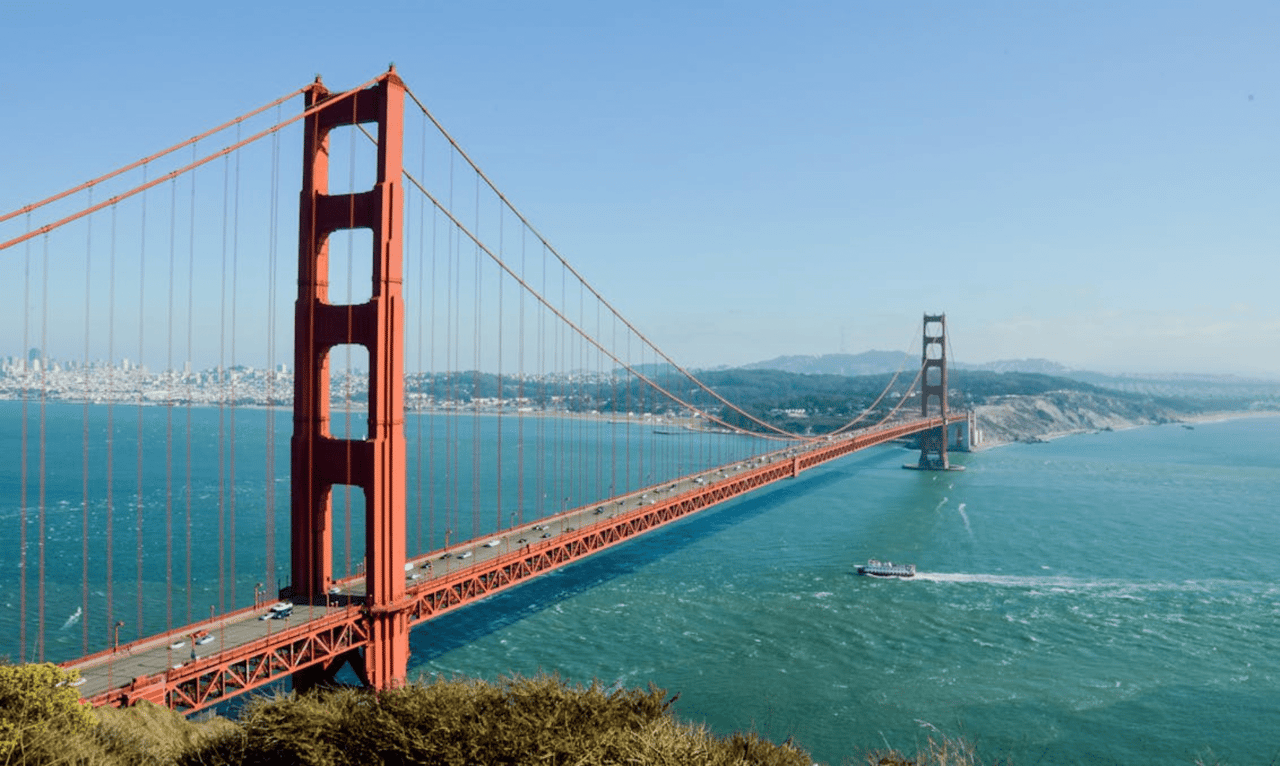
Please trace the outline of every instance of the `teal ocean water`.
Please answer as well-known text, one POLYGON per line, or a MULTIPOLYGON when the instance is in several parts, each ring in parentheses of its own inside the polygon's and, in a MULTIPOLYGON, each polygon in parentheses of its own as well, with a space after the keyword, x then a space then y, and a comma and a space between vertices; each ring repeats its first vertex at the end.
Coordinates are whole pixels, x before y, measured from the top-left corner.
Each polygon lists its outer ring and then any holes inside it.
MULTIPOLYGON (((752 730, 777 741, 790 737, 826 764, 884 745, 910 750, 931 736, 966 736, 986 758, 1022 763, 1271 763, 1280 749, 1280 417, 1079 435, 1044 444, 1011 445, 957 458, 968 470, 943 474, 901 470, 912 454, 895 446, 868 451, 685 521, 422 627, 412 634, 411 674, 486 677, 554 672, 574 682, 658 686, 678 694, 676 713, 721 733, 752 730), (853 566, 870 557, 916 563, 921 574, 910 581, 857 577, 853 566)), ((115 407, 112 485, 96 473, 88 478, 90 546, 82 557, 84 407, 51 404, 46 411, 46 657, 62 660, 107 641, 105 512, 112 510, 111 620, 123 620, 122 640, 132 637, 139 615, 146 633, 207 613, 210 604, 248 604, 255 584, 287 568, 288 414, 278 411, 270 460, 262 410, 192 410, 193 591, 185 592, 186 411, 115 407), (273 568, 263 558, 266 497, 275 501, 273 568), (234 464, 217 443, 235 424, 237 448, 234 464), (89 609, 81 615, 83 571, 90 572, 89 609), (229 529, 234 516, 240 542, 231 559, 229 529), (142 560, 143 600, 136 599, 137 561, 142 560), (176 447, 170 469, 163 459, 169 439, 176 447), (177 583, 170 599, 163 596, 167 576, 177 583), (165 534, 175 543, 166 566, 165 534), (136 469, 140 436, 145 468, 136 469), (179 492, 165 492, 168 474, 179 492)), ((749 440, 716 444, 636 429, 620 454, 645 468, 590 462, 573 477, 551 477, 573 449, 592 449, 606 424, 444 419, 410 424, 409 436, 438 429, 440 471, 425 471, 410 508, 410 546, 440 544, 446 529, 485 532, 499 522, 496 503, 471 493, 493 484, 493 477, 466 475, 474 449, 484 450, 499 428, 530 428, 529 439, 571 445, 547 453, 543 482, 503 500, 503 518, 518 508, 526 520, 607 487, 745 454, 749 440)), ((0 654, 18 655, 21 404, 3 401, 0 558, 5 572, 0 654)), ((26 652, 34 646, 36 625, 37 415, 29 403, 26 652)), ((335 525, 362 511, 339 496, 335 525)), ((89 429, 106 429, 105 408, 92 407, 89 429)))
POLYGON ((677 714, 722 733, 752 729, 778 741, 789 737, 827 764, 885 745, 911 750, 931 736, 965 736, 988 758, 1020 763, 1095 764, 1192 763, 1196 760, 1271 764, 1280 750, 1280 423, 1271 418, 1201 424, 1190 430, 1173 425, 1069 437, 1046 444, 1012 445, 959 457, 968 470, 944 475, 900 470, 909 453, 893 447, 865 453, 697 518, 425 627, 413 635, 415 672, 482 677, 554 671, 576 682, 659 686, 679 695, 677 714), (854 564, 870 557, 917 563, 921 574, 912 581, 856 577, 854 564))

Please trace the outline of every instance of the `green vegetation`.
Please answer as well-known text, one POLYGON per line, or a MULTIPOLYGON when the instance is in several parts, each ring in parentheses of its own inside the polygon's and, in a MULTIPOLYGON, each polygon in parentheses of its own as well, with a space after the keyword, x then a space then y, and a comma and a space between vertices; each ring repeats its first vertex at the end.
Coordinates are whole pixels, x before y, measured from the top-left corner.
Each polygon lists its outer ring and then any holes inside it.
POLYGON ((258 701, 243 712, 239 728, 196 749, 180 760, 181 764, 394 764, 599 764, 654 763, 724 765, 808 766, 809 758, 795 748, 740 735, 719 740, 702 729, 678 723, 669 713, 665 693, 657 689, 606 691, 597 685, 573 689, 552 676, 490 683, 468 680, 439 681, 376 694, 348 689, 258 701))
POLYGON ((0 763, 24 763, 33 755, 56 752, 62 739, 84 734, 97 723, 92 711, 81 703, 79 693, 72 684, 78 677, 78 673, 69 673, 50 663, 13 665, 0 663, 0 763))
MULTIPOLYGON (((896 378, 890 373, 855 375, 789 372, 776 369, 740 368, 697 372, 698 380, 745 412, 746 416, 715 401, 678 370, 663 363, 640 366, 647 378, 682 401, 694 404, 727 423, 749 431, 766 431, 753 418, 795 433, 823 434, 840 428, 872 406, 887 388, 891 390, 864 419, 875 423, 901 404, 900 413, 919 412, 918 394, 904 402, 917 371, 909 365, 896 378)), ((1004 372, 954 368, 949 371, 950 406, 961 410, 1012 396, 1038 396, 1062 392, 1088 394, 1116 411, 1155 422, 1211 411, 1275 409, 1280 405, 1280 389, 1274 384, 1213 378, 1209 380, 1149 379, 1088 375, 1092 380, 1030 372, 1004 372)), ((473 372, 411 375, 406 378, 407 394, 456 402, 465 407, 479 397, 495 403, 499 398, 538 410, 616 414, 688 415, 686 408, 631 375, 546 377, 537 380, 473 372)))
POLYGON ((609 691, 597 685, 576 689, 553 677, 504 680, 494 684, 471 680, 441 680, 378 693, 354 689, 333 689, 313 694, 260 698, 249 703, 236 723, 217 718, 200 723, 145 703, 126 710, 86 710, 66 682, 70 676, 53 666, 15 666, 18 672, 5 675, 0 695, 15 694, 29 701, 23 706, 0 705, 4 731, 19 731, 19 742, 0 758, 0 764, 75 764, 85 766, 205 766, 314 764, 328 766, 391 764, 547 764, 675 764, 694 766, 808 766, 812 759, 791 744, 776 745, 748 733, 717 738, 701 727, 678 722, 668 710, 672 702, 661 689, 609 691))
MULTIPOLYGON (((812 758, 790 743, 774 744, 749 733, 717 738, 702 727, 676 721, 665 691, 568 686, 557 677, 515 678, 492 683, 475 680, 439 680, 381 693, 340 687, 311 694, 256 698, 247 705, 237 722, 211 716, 197 722, 146 702, 124 710, 86 707, 69 684, 76 676, 49 664, 0 667, 0 730, 5 736, 0 766, 368 766, 422 764, 438 765, 579 766, 810 766, 812 758)), ((849 757, 842 764, 864 763, 873 766, 976 766, 982 762, 966 740, 931 736, 914 755, 887 748, 849 757)))

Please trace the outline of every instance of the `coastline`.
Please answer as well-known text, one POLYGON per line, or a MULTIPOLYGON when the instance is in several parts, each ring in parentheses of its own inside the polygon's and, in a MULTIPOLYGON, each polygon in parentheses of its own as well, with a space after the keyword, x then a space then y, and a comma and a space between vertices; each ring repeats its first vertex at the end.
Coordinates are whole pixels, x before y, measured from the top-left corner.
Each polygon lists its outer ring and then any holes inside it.
POLYGON ((981 439, 974 451, 996 448, 1005 444, 1043 442, 1079 434, 1124 430, 1151 425, 1208 423, 1255 417, 1280 417, 1280 410, 1221 410, 1205 412, 1186 412, 1159 405, 1141 405, 1082 392, 1060 391, 1034 396, 1007 396, 974 408, 981 439))

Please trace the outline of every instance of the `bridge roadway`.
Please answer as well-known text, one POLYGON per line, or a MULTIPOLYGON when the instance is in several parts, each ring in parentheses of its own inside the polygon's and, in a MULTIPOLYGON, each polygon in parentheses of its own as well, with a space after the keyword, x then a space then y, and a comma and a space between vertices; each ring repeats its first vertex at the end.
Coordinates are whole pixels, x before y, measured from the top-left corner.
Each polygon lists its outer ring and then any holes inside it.
MULTIPOLYGON (((698 511, 859 450, 943 425, 940 416, 899 422, 808 442, 641 490, 415 557, 406 566, 406 595, 399 607, 416 625, 698 511)), ((331 665, 368 642, 363 576, 341 580, 322 604, 297 603, 288 618, 270 618, 270 601, 64 663, 62 667, 81 671, 80 694, 95 704, 127 705, 142 699, 190 713, 318 664, 331 665), (198 644, 192 639, 207 634, 206 643, 198 644)), ((963 421, 967 413, 951 413, 947 422, 963 421)))

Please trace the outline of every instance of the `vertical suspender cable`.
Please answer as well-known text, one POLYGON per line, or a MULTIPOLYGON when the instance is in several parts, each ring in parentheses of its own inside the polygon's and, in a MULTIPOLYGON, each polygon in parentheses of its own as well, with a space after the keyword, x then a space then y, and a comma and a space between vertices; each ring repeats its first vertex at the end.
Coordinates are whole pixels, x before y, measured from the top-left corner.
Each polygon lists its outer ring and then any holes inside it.
MULTIPOLYGON (((267 372, 266 381, 267 389, 265 453, 265 490, 264 502, 265 520, 263 582, 269 590, 274 582, 275 564, 275 435, 277 359, 276 352, 276 295, 277 285, 280 165, 280 146, 279 133, 275 132, 272 138, 271 152, 272 158, 268 242, 267 372)), ((277 105, 276 123, 280 121, 281 106, 277 105)))
MULTIPOLYGON (((553 409, 553 416, 554 464, 552 482, 554 502, 551 513, 556 513, 564 509, 564 458, 563 419, 557 409, 553 409)), ((565 369, 563 354, 563 322, 551 318, 553 339, 552 358, 552 374, 551 378, 553 389, 563 394, 565 390, 563 379, 559 374, 565 369)), ((563 271, 562 270, 560 306, 562 310, 565 305, 563 271)))
MULTIPOLYGON (((500 268, 497 272, 497 325, 498 329, 497 348, 497 363, 496 372, 497 376, 496 451, 496 477, 495 481, 496 495, 496 521, 495 530, 501 530, 503 526, 503 477, 504 467, 502 457, 502 449, 504 438, 502 419, 504 405, 503 394, 503 348, 504 332, 503 311, 504 305, 503 285, 506 278, 500 268)), ((504 247, 505 241, 503 208, 499 207, 498 220, 499 252, 505 257, 504 247)))
MULTIPOLYGON (((235 156, 231 234, 232 261, 231 267, 230 366, 228 378, 229 410, 228 455, 228 562, 229 566, 227 607, 233 611, 236 606, 237 577, 236 556, 236 472, 237 394, 236 390, 238 295, 238 274, 239 210, 241 151, 236 151, 235 156)), ((241 127, 237 125, 236 142, 240 142, 241 127)))
MULTIPOLYGON (((576 427, 579 454, 577 458, 578 468, 577 472, 578 478, 574 500, 574 506, 589 503, 593 497, 590 491, 591 457, 586 444, 589 409, 588 405, 590 396, 589 388, 590 380, 587 365, 588 352, 585 340, 580 334, 572 333, 576 345, 575 368, 580 372, 574 376, 578 381, 576 397, 576 410, 577 414, 576 427)), ((578 286, 579 290, 578 323, 579 327, 586 328, 585 300, 580 280, 578 286)))
POLYGON ((219 426, 218 435, 218 611, 224 613, 226 587, 225 574, 226 552, 225 460, 226 372, 226 321, 227 263, 230 180, 229 161, 224 156, 223 202, 221 264, 220 331, 218 377, 219 426))
POLYGON ((437 469, 436 447, 437 413, 440 405, 439 372, 436 362, 437 298, 439 290, 438 273, 439 244, 438 230, 439 216, 437 211, 433 206, 431 261, 430 342, 427 346, 431 357, 428 367, 431 383, 430 408, 428 412, 428 435, 429 439, 427 460, 428 464, 427 484, 428 498, 428 529, 431 548, 436 545, 437 469))
MULTIPOLYGON (((525 433, 524 422, 526 377, 525 372, 525 348, 526 340, 525 317, 525 289, 517 290, 518 302, 517 391, 517 446, 516 501, 517 523, 523 524, 525 503, 524 466, 524 441, 525 433)), ((521 227, 521 259, 520 270, 521 280, 526 279, 526 229, 521 227)))
MULTIPOLYGON (((472 476, 471 499, 472 510, 471 537, 476 538, 480 533, 480 473, 481 467, 479 407, 480 403, 481 329, 482 296, 481 253, 478 244, 473 246, 473 272, 474 312, 472 340, 473 351, 472 418, 472 476)), ((480 229, 480 185, 478 175, 475 180, 475 230, 478 238, 480 229)))
MULTIPOLYGON (((603 352, 596 350, 596 409, 599 414, 595 420, 594 427, 597 461, 596 495, 599 500, 608 497, 604 492, 603 477, 603 443, 601 439, 602 434, 600 426, 603 415, 603 377, 605 370, 605 362, 603 352)), ((596 304, 596 337, 602 337, 601 312, 601 304, 597 299, 596 304)))
POLYGON ((106 554, 105 579, 107 640, 110 641, 115 620, 113 599, 114 591, 114 492, 114 406, 117 375, 114 356, 115 273, 118 207, 115 203, 111 207, 111 230, 109 254, 108 317, 108 346, 107 369, 108 373, 106 451, 106 554))
MULTIPOLYGON (((632 398, 635 381, 633 374, 628 373, 626 379, 626 387, 625 394, 626 402, 624 418, 624 485, 622 489, 622 495, 630 492, 632 488, 632 481, 631 436, 633 419, 631 415, 633 406, 632 398)), ((631 340, 633 334, 628 327, 626 338, 626 365, 628 369, 635 369, 632 363, 631 340)))
MULTIPOLYGON (((546 446, 546 421, 548 414, 546 356, 546 307, 540 304, 538 316, 538 370, 540 413, 537 422, 536 446, 535 453, 537 457, 537 472, 536 517, 541 518, 546 515, 546 479, 548 471, 547 461, 548 453, 546 446)), ((546 295, 546 247, 542 246, 541 287, 542 294, 546 295)))
POLYGON ((164 403, 166 420, 165 457, 165 629, 172 629, 173 553, 173 521, 172 517, 173 503, 173 405, 174 399, 172 388, 175 384, 173 355, 174 297, 176 245, 177 178, 170 182, 170 206, 168 262, 166 365, 166 385, 171 389, 164 403))
MULTIPOLYGON (((89 359, 92 322, 90 318, 92 273, 91 268, 92 238, 92 215, 86 221, 85 267, 84 328, 84 342, 81 369, 85 390, 82 419, 82 477, 81 562, 82 576, 81 613, 82 653, 88 654, 89 606, 89 452, 89 425, 91 397, 89 359)), ((88 189, 88 204, 92 205, 93 186, 88 189)))
POLYGON ((449 377, 452 381, 450 399, 460 403, 453 418, 453 482, 453 533, 462 536, 462 409, 461 405, 462 391, 462 236, 454 237, 449 268, 453 269, 453 315, 450 319, 453 324, 453 335, 449 340, 453 346, 453 356, 452 363, 449 367, 449 377))
MULTIPOLYGON (((147 217, 147 193, 143 192, 140 198, 141 209, 138 294, 138 356, 135 377, 137 388, 137 481, 135 515, 135 530, 136 616, 135 635, 140 639, 144 634, 143 585, 143 533, 144 511, 144 480, 143 463, 145 385, 142 375, 145 356, 144 351, 145 304, 147 217)), ((147 167, 143 165, 143 179, 145 183, 147 167)))
POLYGON ((37 658, 42 662, 45 656, 46 568, 46 443, 47 370, 49 362, 47 349, 48 299, 48 233, 42 237, 42 283, 41 308, 40 373, 38 507, 39 520, 38 525, 38 605, 37 658))
MULTIPOLYGON (((617 497, 619 490, 617 482, 617 444, 618 440, 617 425, 620 416, 617 383, 618 372, 615 364, 610 364, 609 380, 610 384, 610 401, 611 405, 609 430, 610 452, 610 480, 609 495, 611 499, 617 497)), ((612 323, 610 348, 617 348, 617 318, 615 314, 612 323)))
MULTIPOLYGON (((580 373, 586 371, 586 344, 581 335, 574 332, 571 336, 576 345, 575 366, 579 373, 574 376, 577 381, 576 402, 577 417, 575 421, 578 445, 578 454, 576 461, 578 465, 577 474, 578 478, 573 501, 574 506, 588 502, 590 498, 588 491, 589 469, 590 462, 585 442, 588 410, 584 405, 586 403, 588 379, 580 373)), ((578 326, 585 328, 585 305, 581 282, 579 282, 578 326)))
MULTIPOLYGON (((417 318, 416 349, 417 367, 415 379, 419 406, 412 409, 414 413, 416 437, 415 451, 416 525, 415 549, 418 554, 425 551, 422 541, 423 521, 423 413, 421 409, 422 397, 423 372, 427 369, 423 360, 423 352, 424 314, 426 303, 424 291, 425 251, 425 197, 419 196, 418 221, 418 255, 417 259, 418 273, 418 288, 416 304, 417 318)), ((422 176, 426 177, 426 133, 425 128, 422 132, 422 143, 420 159, 422 176)), ((429 538, 428 547, 433 547, 434 538, 429 538)))
MULTIPOLYGON (((455 227, 449 226, 447 230, 446 253, 447 260, 446 273, 447 286, 445 294, 446 310, 445 335, 445 396, 451 407, 445 414, 445 458, 445 538, 447 547, 451 533, 457 526, 453 517, 457 505, 455 493, 456 471, 454 459, 457 437, 455 430, 456 411, 452 407, 456 399, 454 395, 454 306, 456 295, 454 276, 454 239, 455 227)), ((454 178, 453 155, 449 154, 449 207, 453 210, 454 192, 454 178)))
MULTIPOLYGON (((451 268, 453 275, 453 294, 451 298, 453 310, 451 318, 452 330, 451 342, 453 353, 449 369, 451 382, 451 400, 460 403, 462 393, 461 389, 462 347, 461 335, 462 298, 462 259, 463 237, 455 236, 451 252, 451 268)), ((454 439, 451 446, 452 454, 453 496, 451 500, 451 506, 453 513, 453 529, 456 535, 462 535, 461 507, 462 494, 461 443, 462 414, 460 404, 451 418, 454 423, 454 439)))
MULTIPOLYGON (((30 347, 29 324, 31 306, 30 295, 30 245, 29 240, 24 246, 23 338, 23 360, 24 384, 22 388, 21 441, 19 511, 20 516, 19 531, 19 600, 20 622, 19 656, 22 661, 26 661, 27 608, 27 534, 28 508, 27 499, 28 477, 28 417, 29 383, 31 370, 29 352, 30 347)), ((26 229, 30 230, 30 213, 26 229)))
MULTIPOLYGON (((189 624, 193 618, 192 519, 193 490, 192 483, 192 430, 192 396, 187 394, 185 412, 185 525, 185 622, 189 624)), ((195 243, 196 221, 196 183, 194 172, 191 179, 188 232, 187 298, 186 347, 186 357, 184 365, 184 383, 188 390, 194 390, 193 372, 190 367, 194 362, 193 333, 194 319, 195 243)), ((193 157, 197 151, 197 147, 193 145, 193 157)))
MULTIPOLYGON (((645 470, 652 471, 652 464, 647 465, 649 454, 648 448, 651 440, 647 438, 644 419, 649 410, 649 400, 651 392, 647 383, 640 381, 638 388, 640 400, 637 410, 639 430, 638 447, 638 487, 643 488, 649 485, 649 475, 645 470)), ((640 369, 645 370, 647 345, 642 342, 639 349, 640 359, 640 369)))

